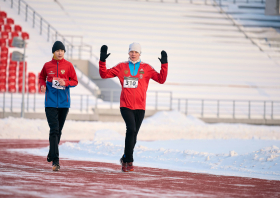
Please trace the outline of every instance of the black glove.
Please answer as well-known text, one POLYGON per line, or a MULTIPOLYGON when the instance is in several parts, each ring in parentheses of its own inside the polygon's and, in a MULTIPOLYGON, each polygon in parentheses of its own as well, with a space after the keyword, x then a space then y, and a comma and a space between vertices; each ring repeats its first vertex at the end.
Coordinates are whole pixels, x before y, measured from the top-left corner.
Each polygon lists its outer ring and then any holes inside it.
POLYGON ((104 44, 101 48, 100 53, 100 61, 105 62, 107 57, 110 55, 110 54, 111 53, 107 54, 108 47, 105 45, 104 44))
POLYGON ((162 59, 158 58, 162 64, 168 63, 167 58, 167 54, 163 49, 161 52, 161 58, 162 59))

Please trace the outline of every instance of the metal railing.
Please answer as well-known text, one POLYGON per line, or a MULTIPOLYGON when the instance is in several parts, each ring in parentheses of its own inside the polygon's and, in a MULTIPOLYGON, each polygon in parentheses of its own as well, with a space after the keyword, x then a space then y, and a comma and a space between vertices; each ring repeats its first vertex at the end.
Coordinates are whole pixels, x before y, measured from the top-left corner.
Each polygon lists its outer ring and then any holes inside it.
POLYGON ((254 118, 271 119, 280 119, 280 101, 276 101, 250 100, 232 100, 210 99, 201 99, 179 98, 173 98, 173 104, 176 105, 172 108, 188 115, 191 114, 195 114, 202 118, 207 117, 213 117, 217 118, 224 117, 235 119, 236 118, 243 118, 250 119, 254 118))
MULTIPOLYGON (((146 110, 177 110, 187 115, 193 115, 202 118, 220 118, 243 119, 253 119, 257 118, 266 120, 271 119, 271 120, 280 119, 280 101, 263 100, 234 100, 212 99, 178 98, 173 97, 173 93, 170 91, 147 91, 146 110)), ((102 89, 96 91, 94 95, 78 94, 71 94, 71 110, 75 110, 82 113, 91 113, 99 108, 106 109, 119 109, 119 103, 113 100, 115 94, 119 99, 119 89, 102 89), (109 91, 111 100, 109 101, 101 100, 103 91, 109 91)), ((16 112, 20 110, 21 100, 20 94, 6 93, 0 93, 0 110, 4 114, 7 112, 16 112)), ((39 112, 44 110, 44 106, 45 94, 26 94, 25 107, 26 112, 39 112)))
MULTIPOLYGON (((215 1, 218 1, 221 6, 226 3, 234 3, 232 4, 241 3, 259 3, 264 4, 265 2, 265 0, 174 0, 174 3, 183 3, 188 2, 192 4, 198 2, 202 2, 206 4, 207 6, 207 4, 211 4, 215 1)), ((167 3, 171 3, 171 1, 169 0, 157 0, 159 1, 151 0, 146 0, 146 2, 154 2, 167 3)), ((137 1, 139 0, 135 0, 133 1, 137 1)))
MULTIPOLYGON (((86 94, 71 94, 71 109, 81 112, 87 112, 85 113, 93 112, 91 111, 95 108, 96 100, 97 99, 95 96, 86 94)), ((19 111, 21 107, 21 99, 20 94, 16 93, 1 93, 0 96, 0 112, 1 110, 4 115, 6 111, 7 112, 19 112, 19 111)), ((25 96, 25 112, 40 112, 44 111, 45 106, 44 104, 45 98, 45 94, 31 94, 27 93, 25 96)))
POLYGON ((47 38, 48 43, 52 37, 53 39, 51 40, 60 40, 65 44, 66 50, 66 58, 72 58, 70 59, 76 58, 81 59, 84 54, 89 57, 92 58, 92 46, 83 43, 83 38, 82 36, 68 35, 63 35, 40 15, 29 5, 23 0, 10 0, 11 4, 11 8, 16 8, 18 12, 18 15, 23 14, 24 14, 25 20, 26 22, 29 21, 32 23, 32 27, 38 29, 40 34, 41 35, 45 35, 47 38), (74 39, 81 39, 80 42, 76 43, 75 44, 74 39))

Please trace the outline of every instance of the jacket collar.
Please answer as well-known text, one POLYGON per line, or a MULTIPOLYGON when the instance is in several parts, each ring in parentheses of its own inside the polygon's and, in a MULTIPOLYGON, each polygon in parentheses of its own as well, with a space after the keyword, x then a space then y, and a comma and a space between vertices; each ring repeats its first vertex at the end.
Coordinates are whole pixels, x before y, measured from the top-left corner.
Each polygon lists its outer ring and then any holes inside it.
POLYGON ((60 60, 56 60, 53 58, 52 57, 52 62, 56 64, 58 61, 58 63, 62 63, 66 61, 65 60, 64 58, 60 60))

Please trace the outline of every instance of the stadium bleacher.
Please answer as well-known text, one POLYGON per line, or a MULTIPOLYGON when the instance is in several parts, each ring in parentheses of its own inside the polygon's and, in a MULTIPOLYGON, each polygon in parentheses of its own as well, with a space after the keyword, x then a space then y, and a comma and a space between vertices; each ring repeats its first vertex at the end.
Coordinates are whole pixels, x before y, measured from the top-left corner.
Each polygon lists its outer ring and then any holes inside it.
MULTIPOLYGON (((236 9, 244 9, 235 5, 230 1, 222 0, 227 3, 222 5, 223 13, 220 7, 211 0, 203 0, 159 1, 136 1, 104 0, 88 1, 60 0, 60 5, 50 0, 25 0, 28 4, 63 35, 74 35, 83 37, 83 42, 92 45, 95 57, 99 57, 100 47, 104 44, 108 45, 111 54, 107 61, 107 67, 109 68, 122 61, 126 61, 128 57, 127 53, 128 45, 133 42, 141 43, 143 51, 141 57, 142 61, 149 63, 158 71, 160 70, 160 63, 157 58, 163 49, 168 52, 169 66, 168 77, 165 85, 160 85, 151 80, 149 88, 150 91, 171 91, 174 98, 219 99, 266 100, 280 100, 279 83, 279 66, 277 48, 267 44, 263 35, 263 30, 267 34, 271 34, 267 27, 262 27, 262 21, 266 18, 259 8, 258 15, 249 12, 254 9, 245 9, 243 14, 235 14, 236 9), (253 23, 248 19, 253 16, 257 19, 253 23), (242 20, 245 16, 247 26, 242 20)), ((36 74, 41 70, 43 63, 51 59, 50 49, 56 35, 52 34, 47 37, 46 33, 48 29, 43 29, 42 37, 39 27, 40 23, 36 22, 34 30, 31 18, 25 19, 25 15, 17 15, 17 8, 6 10, 16 23, 20 24, 31 37, 28 46, 28 70, 36 74)), ((83 57, 98 66, 98 60, 94 58, 83 57)), ((248 1, 248 5, 260 5, 259 1, 248 1)), ((73 94, 77 91, 85 93, 83 89, 73 89, 73 94)), ((7 1, 3 7, 9 7, 11 2, 7 1)), ((280 36, 276 31, 274 37, 280 36)), ((15 24, 13 32, 17 32, 15 24)), ((118 79, 113 80, 119 85, 118 79)))
MULTIPOLYGON (((9 55, 9 48, 13 48, 12 43, 14 37, 20 37, 25 40, 29 39, 29 34, 26 32, 22 32, 22 26, 14 24, 14 18, 7 18, 7 13, 3 9, 0 13, 1 37, 0 44, 1 42, 1 48, 0 59, 1 57, 0 68, 1 77, 0 84, 0 92, 7 92, 12 93, 21 92, 22 90, 23 66, 23 62, 12 61, 12 51, 9 55)), ((31 83, 26 84, 25 89, 27 92, 27 88, 29 93, 36 93, 36 82, 33 81, 37 78, 32 75, 35 73, 28 73, 28 81, 26 81, 31 83)), ((27 63, 26 61, 25 66, 25 72, 27 72, 27 63)))

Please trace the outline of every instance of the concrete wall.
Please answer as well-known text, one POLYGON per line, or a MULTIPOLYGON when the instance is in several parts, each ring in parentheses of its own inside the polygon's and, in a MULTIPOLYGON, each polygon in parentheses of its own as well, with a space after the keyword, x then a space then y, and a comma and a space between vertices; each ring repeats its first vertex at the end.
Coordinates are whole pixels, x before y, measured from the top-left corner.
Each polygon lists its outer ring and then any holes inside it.
MULTIPOLYGON (((98 115, 96 114, 78 114, 72 113, 70 112, 67 117, 67 120, 85 121, 98 121, 98 115)), ((42 112, 42 113, 25 112, 24 117, 24 118, 33 119, 46 119, 46 117, 45 113, 42 112)), ((0 118, 15 117, 21 117, 21 113, 19 112, 4 112, 6 113, 0 112, 0 118)))
POLYGON ((265 15, 280 15, 280 6, 278 5, 280 5, 279 1, 280 3, 280 0, 266 0, 265 15))
MULTIPOLYGON (((120 101, 120 97, 121 89, 120 83, 118 83, 112 79, 102 79, 99 74, 99 66, 91 62, 92 61, 84 60, 70 59, 69 61, 74 65, 81 71, 86 75, 101 89, 116 89, 120 91, 114 91, 113 96, 113 100, 114 102, 118 102, 120 101)), ((109 91, 101 91, 101 98, 106 101, 110 101, 111 100, 111 96, 109 91)), ((83 86, 87 87, 84 83, 83 86)))
POLYGON ((75 66, 77 66, 77 68, 79 68, 79 69, 83 74, 88 75, 89 73, 89 69, 88 71, 89 66, 87 65, 89 65, 89 61, 87 60, 71 59, 68 60, 75 66))

